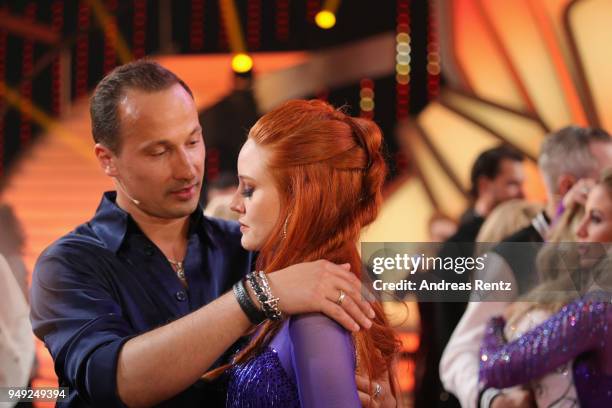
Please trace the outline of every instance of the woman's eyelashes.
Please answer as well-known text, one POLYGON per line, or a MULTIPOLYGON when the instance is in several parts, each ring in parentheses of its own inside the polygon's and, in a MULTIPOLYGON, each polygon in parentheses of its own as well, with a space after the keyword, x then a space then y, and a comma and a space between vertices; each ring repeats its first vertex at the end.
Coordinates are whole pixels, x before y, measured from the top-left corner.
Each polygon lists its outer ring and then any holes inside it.
POLYGON ((599 224, 602 220, 600 216, 597 214, 591 211, 590 218, 591 223, 595 224, 599 224))
POLYGON ((247 186, 243 186, 241 191, 241 195, 246 198, 250 198, 252 196, 254 189, 254 188, 247 186))

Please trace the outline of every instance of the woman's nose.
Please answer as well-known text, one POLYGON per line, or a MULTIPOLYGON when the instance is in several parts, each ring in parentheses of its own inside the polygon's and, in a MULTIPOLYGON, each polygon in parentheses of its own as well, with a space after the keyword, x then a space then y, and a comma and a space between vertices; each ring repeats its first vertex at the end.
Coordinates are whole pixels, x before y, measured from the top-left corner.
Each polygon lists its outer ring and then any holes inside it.
POLYGON ((585 216, 578 226, 575 232, 577 237, 584 239, 588 236, 587 230, 586 225, 587 227, 588 218, 585 216))
POLYGON ((231 210, 240 214, 244 213, 244 207, 242 202, 242 198, 238 190, 234 193, 234 194, 231 201, 230 202, 230 208, 231 210))

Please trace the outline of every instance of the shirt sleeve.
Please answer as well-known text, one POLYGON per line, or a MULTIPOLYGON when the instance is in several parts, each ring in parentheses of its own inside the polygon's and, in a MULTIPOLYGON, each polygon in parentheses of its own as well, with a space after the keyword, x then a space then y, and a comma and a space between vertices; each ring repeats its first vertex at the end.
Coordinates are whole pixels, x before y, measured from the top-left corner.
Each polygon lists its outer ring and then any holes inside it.
POLYGON ((29 380, 35 353, 32 331, 28 317, 29 309, 20 287, 4 257, 0 253, 0 292, 2 296, 2 302, 0 306, 0 387, 21 387, 26 386, 29 380))
POLYGON ((63 384, 78 393, 79 397, 91 405, 108 407, 125 406, 118 397, 116 375, 118 355, 124 343, 136 334, 128 322, 123 318, 120 305, 114 300, 110 286, 96 273, 94 262, 104 262, 103 259, 86 257, 73 253, 57 255, 43 254, 37 263, 33 276, 31 295, 31 320, 35 335, 45 343, 53 358, 56 372, 63 384))
POLYGON ((494 318, 488 324, 480 350, 480 382, 482 387, 507 387, 528 382, 541 377, 587 351, 605 350, 606 334, 612 319, 612 308, 609 303, 578 300, 566 306, 539 326, 524 334, 514 341, 507 343, 503 333, 505 322, 501 317, 494 318))
POLYGON ((290 326, 290 335, 292 343, 292 362, 295 372, 301 406, 305 408, 318 407, 360 407, 355 377, 355 351, 353 342, 350 334, 335 322, 321 314, 307 314, 291 318, 290 326))
MULTIPOLYGON (((459 400, 462 407, 473 408, 478 407, 479 393, 478 381, 479 363, 479 346, 484 336, 487 323, 492 317, 502 314, 510 304, 506 301, 486 302, 478 301, 472 292, 472 298, 445 348, 440 361, 439 372, 441 381, 445 389, 455 395, 459 400)), ((502 257, 492 252, 488 252, 487 268, 482 274, 476 273, 475 278, 492 282, 500 280, 512 282, 512 288, 516 287, 512 272, 502 257)))

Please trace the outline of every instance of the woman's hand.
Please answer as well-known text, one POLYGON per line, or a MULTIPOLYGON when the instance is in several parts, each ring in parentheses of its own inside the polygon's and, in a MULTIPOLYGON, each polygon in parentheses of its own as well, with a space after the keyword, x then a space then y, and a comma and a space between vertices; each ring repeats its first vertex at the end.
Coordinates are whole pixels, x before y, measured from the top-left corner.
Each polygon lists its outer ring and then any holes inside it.
POLYGON ((368 376, 356 374, 356 382, 361 403, 364 408, 393 408, 397 407, 397 402, 391 390, 388 373, 385 371, 382 376, 371 383, 368 376))
POLYGON ((596 184, 596 182, 594 179, 586 178, 582 178, 577 181, 564 196, 562 201, 564 209, 571 209, 574 205, 578 204, 584 206, 586 203, 587 198, 590 191, 596 184))

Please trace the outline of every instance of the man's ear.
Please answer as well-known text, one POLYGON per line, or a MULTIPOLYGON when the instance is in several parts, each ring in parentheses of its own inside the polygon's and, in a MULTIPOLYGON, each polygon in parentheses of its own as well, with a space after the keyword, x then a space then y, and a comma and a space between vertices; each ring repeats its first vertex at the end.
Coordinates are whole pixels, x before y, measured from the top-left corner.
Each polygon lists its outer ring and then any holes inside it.
POLYGON ((557 191, 559 196, 562 197, 569 191, 576 182, 578 180, 573 175, 567 174, 562 174, 557 181, 557 191))
POLYGON ((483 175, 480 175, 477 180, 478 194, 478 198, 481 198, 490 193, 491 185, 493 180, 483 175))
POLYGON ((112 177, 117 177, 117 170, 115 164, 115 154, 107 147, 99 143, 97 143, 94 148, 94 152, 98 160, 101 167, 107 176, 112 177))

